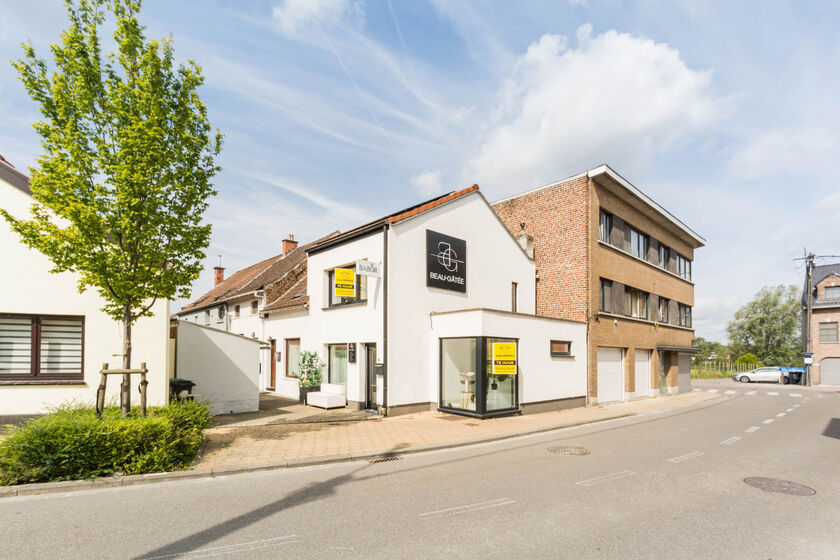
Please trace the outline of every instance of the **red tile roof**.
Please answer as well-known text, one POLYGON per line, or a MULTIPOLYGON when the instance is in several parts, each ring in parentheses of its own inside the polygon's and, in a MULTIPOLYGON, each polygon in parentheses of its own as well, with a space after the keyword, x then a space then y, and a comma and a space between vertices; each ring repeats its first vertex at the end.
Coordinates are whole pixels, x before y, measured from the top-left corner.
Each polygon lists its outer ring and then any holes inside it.
POLYGON ((408 218, 426 211, 479 189, 478 185, 475 184, 470 187, 457 191, 448 194, 398 214, 390 216, 386 219, 389 223, 393 224, 408 218))

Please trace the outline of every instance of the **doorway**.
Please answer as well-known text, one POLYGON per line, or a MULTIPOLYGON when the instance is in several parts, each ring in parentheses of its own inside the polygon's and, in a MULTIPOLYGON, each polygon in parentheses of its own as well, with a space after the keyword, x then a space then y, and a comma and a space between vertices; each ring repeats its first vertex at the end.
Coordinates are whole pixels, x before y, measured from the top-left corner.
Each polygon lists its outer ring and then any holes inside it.
POLYGON ((366 355, 365 354, 366 365, 366 408, 375 410, 377 407, 377 382, 375 369, 376 357, 376 343, 365 343, 366 355))
POLYGON ((266 388, 269 390, 276 390, 276 340, 272 338, 270 340, 270 354, 269 358, 270 364, 270 386, 266 388))

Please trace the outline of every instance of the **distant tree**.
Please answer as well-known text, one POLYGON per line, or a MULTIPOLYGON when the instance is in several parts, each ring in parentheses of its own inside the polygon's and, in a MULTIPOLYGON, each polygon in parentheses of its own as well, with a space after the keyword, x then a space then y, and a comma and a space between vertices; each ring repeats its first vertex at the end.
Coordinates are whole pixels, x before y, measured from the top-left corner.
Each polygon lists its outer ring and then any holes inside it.
POLYGON ((755 355, 751 353, 740 355, 735 362, 735 365, 745 365, 755 367, 762 366, 758 359, 755 355))
POLYGON ((730 347, 735 355, 754 354, 761 363, 774 366, 785 366, 798 365, 801 361, 801 324, 800 289, 795 286, 763 287, 751 301, 739 309, 727 327, 730 347))
POLYGON ((702 337, 695 338, 694 346, 697 351, 694 356, 695 362, 716 361, 721 361, 725 362, 728 354, 729 356, 729 348, 725 345, 721 343, 707 340, 702 337))
MULTIPOLYGON (((197 89, 204 83, 199 67, 192 61, 176 67, 172 39, 147 40, 137 17, 141 0, 66 0, 70 26, 62 33, 60 44, 52 44, 53 68, 37 56, 31 43, 23 44, 24 58, 13 63, 30 97, 39 104, 43 120, 34 124, 45 152, 31 171, 31 188, 34 200, 31 219, 17 219, 1 209, 1 213, 26 244, 51 258, 54 272, 73 271, 80 274, 79 291, 94 287, 106 303, 103 310, 123 325, 122 369, 131 369, 131 325, 148 314, 158 298, 188 297, 190 283, 198 277, 210 235, 210 226, 201 222, 208 198, 215 193, 210 179, 220 170, 213 162, 221 148, 221 133, 212 131, 197 89), (102 55, 99 28, 105 24, 105 9, 114 16, 115 53, 102 55)), ((124 375, 120 402, 124 416, 130 409, 130 376, 124 375)))

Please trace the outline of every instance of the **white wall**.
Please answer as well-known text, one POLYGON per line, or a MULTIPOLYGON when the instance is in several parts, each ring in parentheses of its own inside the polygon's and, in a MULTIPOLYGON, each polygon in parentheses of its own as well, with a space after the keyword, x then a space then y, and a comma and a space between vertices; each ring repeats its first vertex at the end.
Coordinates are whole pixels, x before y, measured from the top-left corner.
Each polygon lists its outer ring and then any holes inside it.
MULTIPOLYGON (((428 373, 436 388, 438 383, 439 338, 483 336, 518 339, 519 401, 524 404, 551 400, 585 396, 587 379, 586 327, 584 323, 539 317, 531 315, 481 310, 472 310, 459 312, 431 315, 431 340, 433 364, 428 373), (550 357, 550 340, 571 341, 572 357, 550 357)), ((437 388, 431 401, 438 402, 437 388)))
MULTIPOLYGON (((46 412, 47 408, 69 401, 79 401, 93 404, 99 381, 99 371, 103 363, 109 363, 111 368, 121 368, 121 360, 122 346, 121 326, 102 312, 103 301, 92 288, 80 295, 77 290, 78 275, 70 273, 50 274, 51 261, 40 253, 25 246, 4 220, 0 217, 0 255, 7 268, 0 276, 0 313, 43 314, 84 316, 84 383, 80 385, 53 384, 47 385, 4 385, 0 376, 0 414, 9 415, 46 412)), ((169 301, 159 301, 151 308, 155 316, 139 320, 132 328, 133 354, 132 367, 139 367, 141 362, 147 362, 148 371, 148 405, 163 405, 168 400, 168 357, 169 301)), ((26 217, 32 202, 29 196, 0 180, 0 206, 16 217, 26 217)), ((119 400, 120 376, 109 376, 107 399, 119 400)), ((139 404, 138 375, 132 375, 132 404, 139 404)))
POLYGON ((176 376, 197 383, 192 392, 202 395, 195 400, 211 403, 211 414, 255 411, 259 409, 259 363, 260 341, 188 322, 178 321, 176 355, 176 376))
MULTIPOLYGON (((286 350, 286 339, 301 338, 301 350, 304 350, 303 341, 308 335, 308 309, 296 310, 270 313, 269 317, 264 320, 264 335, 266 339, 274 338, 276 342, 276 351, 281 352, 281 360, 276 362, 276 376, 275 393, 281 396, 297 399, 300 393, 297 378, 285 376, 288 358, 286 350)), ((270 382, 270 361, 263 365, 264 378, 270 382)), ((319 355, 324 356, 319 351, 319 355)), ((269 356, 269 360, 274 358, 269 356)))

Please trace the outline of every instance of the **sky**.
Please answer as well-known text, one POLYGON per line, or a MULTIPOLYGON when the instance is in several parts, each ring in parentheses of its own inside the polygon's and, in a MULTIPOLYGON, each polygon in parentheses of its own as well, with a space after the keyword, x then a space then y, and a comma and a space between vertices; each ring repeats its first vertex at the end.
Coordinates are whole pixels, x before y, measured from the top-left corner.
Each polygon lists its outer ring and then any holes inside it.
MULTIPOLYGON (((145 0, 141 14, 148 38, 172 37, 179 60, 194 59, 207 77, 202 94, 212 124, 226 135, 214 197, 206 215, 214 230, 204 273, 194 284, 194 298, 212 287, 212 269, 219 254, 229 273, 281 252, 281 240, 290 233, 304 243, 336 229, 343 230, 442 193, 477 183, 491 202, 606 163, 706 239, 707 246, 695 251, 695 335, 725 342, 727 322, 761 287, 804 282, 801 257, 806 249, 820 255, 840 255, 840 187, 833 167, 840 154, 840 2, 644 0, 471 1, 465 0, 215 0, 145 0)), ((21 57, 20 42, 29 38, 42 57, 67 23, 64 8, 58 0, 0 0, 0 154, 21 170, 32 166, 41 149, 31 125, 40 116, 7 61, 21 57)))

